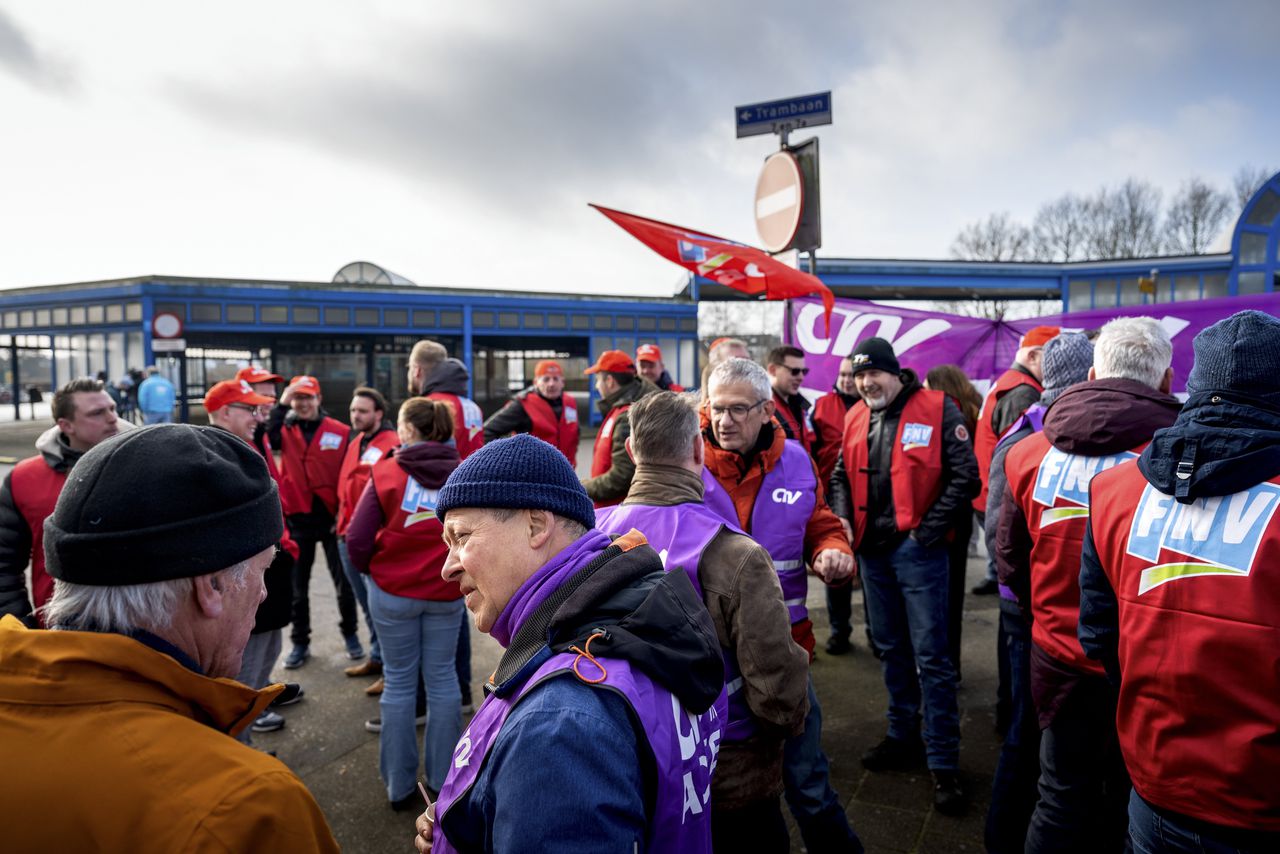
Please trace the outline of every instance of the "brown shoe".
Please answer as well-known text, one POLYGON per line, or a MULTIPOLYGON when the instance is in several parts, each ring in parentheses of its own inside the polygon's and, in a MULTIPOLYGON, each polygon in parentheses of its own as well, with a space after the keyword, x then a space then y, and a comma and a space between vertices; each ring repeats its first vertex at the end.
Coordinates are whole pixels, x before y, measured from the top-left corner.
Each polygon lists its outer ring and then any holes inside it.
POLYGON ((368 659, 361 663, 345 668, 344 672, 347 676, 351 677, 374 676, 382 674, 383 668, 382 663, 372 659, 368 659))
POLYGON ((384 687, 384 679, 380 676, 377 680, 365 689, 365 693, 370 696, 377 696, 383 693, 384 687))

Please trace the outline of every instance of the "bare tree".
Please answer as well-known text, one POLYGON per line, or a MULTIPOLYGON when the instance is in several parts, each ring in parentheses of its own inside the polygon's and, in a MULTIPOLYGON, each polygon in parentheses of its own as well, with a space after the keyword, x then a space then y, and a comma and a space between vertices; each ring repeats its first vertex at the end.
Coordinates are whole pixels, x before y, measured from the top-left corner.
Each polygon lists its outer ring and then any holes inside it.
POLYGON ((1257 168, 1247 165, 1239 169, 1233 179, 1233 185, 1237 206, 1236 210, 1237 216, 1251 198, 1274 173, 1271 169, 1263 167, 1257 168))
POLYGON ((1157 226, 1160 220, 1161 192, 1149 183, 1130 178, 1114 190, 1100 189, 1096 195, 1086 201, 1088 257, 1098 259, 1136 258, 1157 254, 1161 248, 1157 226))
POLYGON ((1003 261, 1029 260, 1031 253, 1031 234, 1026 227, 1012 220, 1008 212, 990 215, 987 219, 965 226, 953 241, 950 252, 953 258, 961 260, 1003 261))
POLYGON ((1201 254, 1206 252, 1223 227, 1232 203, 1231 196, 1197 177, 1193 177, 1182 184, 1170 205, 1165 217, 1163 233, 1165 252, 1187 254, 1201 254))
POLYGON ((1036 260, 1062 262, 1077 260, 1083 255, 1086 241, 1086 202, 1074 194, 1068 193, 1054 201, 1043 205, 1036 214, 1031 227, 1032 237, 1032 255, 1036 260))

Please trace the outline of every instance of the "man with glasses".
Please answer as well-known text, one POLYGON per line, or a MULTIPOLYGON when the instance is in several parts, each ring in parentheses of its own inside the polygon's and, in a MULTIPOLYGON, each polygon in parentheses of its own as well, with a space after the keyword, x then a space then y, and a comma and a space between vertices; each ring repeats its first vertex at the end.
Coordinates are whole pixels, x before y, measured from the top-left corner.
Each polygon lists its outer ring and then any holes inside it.
MULTIPOLYGON (((838 458, 843 437, 846 412, 859 400, 854 380, 855 373, 851 359, 846 357, 840 362, 838 375, 831 392, 818 399, 814 407, 812 420, 815 428, 816 438, 812 451, 819 470, 820 482, 826 487, 838 458)), ((833 655, 843 655, 854 650, 850 640, 852 632, 852 597, 853 583, 845 585, 827 587, 826 594, 831 634, 825 646, 826 653, 833 655)))
POLYGON ((816 438, 809 415, 810 403, 799 391, 809 370, 805 365, 805 354, 801 349, 787 344, 770 350, 767 360, 767 370, 772 388, 772 396, 778 420, 786 434, 787 438, 799 441, 806 451, 811 451, 816 438))
MULTIPOLYGON (((715 366, 708 378, 703 481, 705 506, 755 539, 769 554, 780 582, 794 640, 811 656, 816 642, 806 608, 808 583, 806 564, 827 584, 847 583, 853 569, 853 554, 839 521, 826 506, 815 463, 798 441, 789 440, 775 417, 775 399, 768 374, 755 362, 733 358, 715 366)), ((803 731, 785 742, 783 774, 786 798, 809 852, 854 852, 863 850, 829 781, 828 761, 821 747, 821 710, 810 678, 807 691, 810 706, 803 731)))
POLYGON ((925 759, 934 778, 934 808, 945 814, 960 814, 968 803, 958 773, 960 727, 956 696, 958 677, 948 646, 949 567, 947 541, 957 516, 970 512, 970 501, 979 491, 978 471, 962 413, 946 393, 924 389, 913 370, 901 368, 890 342, 874 337, 860 342, 850 355, 861 400, 848 413, 840 458, 830 481, 830 504, 846 524, 858 561, 874 646, 879 654, 889 699, 887 736, 861 758, 869 771, 911 770, 925 759), (924 739, 921 743, 921 707, 923 701, 924 739))
MULTIPOLYGON (((282 630, 291 620, 292 574, 298 548, 285 526, 274 557, 264 574, 265 598, 258 606, 252 631, 245 649, 237 681, 256 689, 264 688, 271 683, 270 675, 282 649, 282 630)), ((252 444, 255 432, 265 419, 268 407, 274 402, 274 397, 258 394, 247 380, 231 380, 217 383, 205 394, 204 405, 211 426, 226 431, 252 444)), ((301 700, 304 692, 299 683, 286 683, 286 689, 237 736, 244 743, 251 744, 251 732, 268 732, 280 730, 285 726, 285 718, 272 709, 301 700)))

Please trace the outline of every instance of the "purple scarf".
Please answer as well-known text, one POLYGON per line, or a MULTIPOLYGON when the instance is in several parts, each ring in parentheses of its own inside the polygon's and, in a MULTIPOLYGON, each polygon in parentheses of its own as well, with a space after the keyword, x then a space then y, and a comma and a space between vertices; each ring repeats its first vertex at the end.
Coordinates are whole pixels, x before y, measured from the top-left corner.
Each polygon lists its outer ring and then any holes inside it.
POLYGON ((521 585, 498 617, 490 632, 491 636, 505 648, 509 646, 512 638, 526 619, 557 589, 611 544, 611 537, 598 530, 591 530, 554 556, 521 585))

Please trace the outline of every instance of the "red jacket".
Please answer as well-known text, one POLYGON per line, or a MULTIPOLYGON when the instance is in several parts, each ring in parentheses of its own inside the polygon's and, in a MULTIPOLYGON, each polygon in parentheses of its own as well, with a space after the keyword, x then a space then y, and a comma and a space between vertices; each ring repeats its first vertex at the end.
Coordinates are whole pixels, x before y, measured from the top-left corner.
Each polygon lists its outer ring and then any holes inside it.
POLYGON ((297 423, 285 423, 281 429, 283 478, 281 499, 286 515, 311 513, 314 498, 319 498, 328 513, 336 516, 338 508, 337 483, 350 432, 350 427, 324 415, 309 444, 305 441, 302 429, 297 423))
POLYGON ((572 466, 576 467, 576 455, 579 442, 580 432, 576 403, 570 393, 563 393, 561 399, 561 412, 558 418, 549 403, 535 391, 531 390, 520 395, 518 399, 523 409, 530 419, 532 425, 530 434, 557 447, 566 457, 572 466))
POLYGON ((1028 374, 1018 370, 1010 369, 1000 376, 986 396, 979 417, 974 436, 974 452, 977 459, 981 484, 981 492, 973 501, 974 510, 983 514, 986 509, 990 466, 999 437, 995 433, 992 422, 995 409, 1001 398, 1015 387, 1022 385, 1032 385, 1038 390, 1043 390, 1041 384, 1028 374))
MULTIPOLYGON (((38 611, 52 596, 54 581, 45 571, 45 555, 43 543, 43 522, 53 511, 68 474, 68 470, 56 471, 41 455, 20 461, 13 469, 10 476, 10 489, 15 505, 31 533, 32 601, 32 607, 38 611)), ((43 619, 39 618, 42 627, 43 619)))
POLYGON ((1162 809, 1215 824, 1280 833, 1280 576, 1280 476, 1232 495, 1199 498, 1186 505, 1150 486, 1135 463, 1125 463, 1096 476, 1090 485, 1094 498, 1083 573, 1100 566, 1113 591, 1118 608, 1120 687, 1116 722, 1121 749, 1135 789, 1144 799, 1162 809))
POLYGON ((454 438, 460 457, 464 460, 483 445, 483 416, 479 407, 469 398, 445 392, 433 392, 425 396, 429 399, 449 402, 453 408, 455 424, 454 438))
POLYGON ((1041 431, 1014 445, 1005 459, 1009 501, 1014 502, 1022 513, 1031 542, 1030 568, 1032 639, 1043 651, 1076 670, 1098 676, 1106 675, 1101 664, 1085 656, 1077 635, 1080 605, 1079 569, 1084 534, 1090 512, 1089 485, 1092 477, 1129 459, 1135 459, 1145 443, 1134 450, 1103 456, 1087 456, 1062 452, 1041 431))
POLYGON ((812 421, 815 429, 816 439, 813 453, 818 466, 820 481, 824 486, 828 483, 840 453, 842 443, 845 417, 850 407, 840 393, 834 390, 819 398, 815 404, 812 413, 812 421))
MULTIPOLYGON (((938 499, 943 487, 943 418, 946 396, 943 392, 919 389, 907 400, 899 418, 892 453, 890 472, 896 527, 901 532, 909 532, 917 528, 927 512, 938 499)), ((851 491, 850 506, 854 550, 860 546, 867 524, 868 479, 867 475, 870 408, 860 402, 849 409, 845 421, 842 451, 851 491)))
POLYGON ((365 443, 362 436, 354 437, 349 443, 338 475, 338 496, 339 504, 336 525, 336 534, 340 537, 344 536, 357 503, 369 479, 373 465, 382 459, 388 451, 400 444, 396 431, 384 424, 375 435, 365 443))
MULTIPOLYGON (((630 408, 630 403, 628 403, 612 408, 605 417, 594 440, 593 449, 592 465, 590 471, 590 477, 597 477, 609 471, 612 467, 612 444, 613 432, 619 416, 630 408)), ((597 506, 608 506, 598 503, 597 506)), ((607 502, 611 504, 618 502, 607 502)))
MULTIPOLYGON (((803 407, 804 415, 801 421, 797 421, 792 411, 778 392, 774 389, 773 396, 773 401, 775 405, 775 414, 787 433, 788 437, 800 442, 806 452, 811 453, 813 444, 816 437, 808 415, 808 406, 803 407)), ((802 396, 801 401, 807 403, 802 396)))

